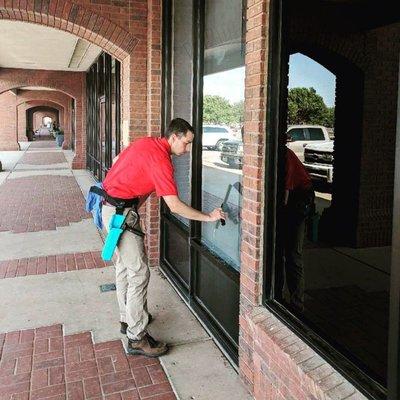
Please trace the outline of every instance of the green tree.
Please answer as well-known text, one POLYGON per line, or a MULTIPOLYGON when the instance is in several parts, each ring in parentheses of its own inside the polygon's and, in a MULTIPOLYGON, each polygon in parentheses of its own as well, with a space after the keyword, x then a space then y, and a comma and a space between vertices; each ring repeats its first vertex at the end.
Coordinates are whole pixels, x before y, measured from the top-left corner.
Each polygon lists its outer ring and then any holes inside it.
POLYGON ((244 101, 242 100, 238 102, 233 104, 232 106, 232 110, 233 114, 234 122, 239 125, 242 125, 244 121, 244 101))
POLYGON ((205 95, 203 101, 203 123, 220 124, 230 124, 234 122, 234 113, 232 107, 228 100, 220 96, 210 95, 205 95))
POLYGON ((288 99, 288 124, 292 125, 295 124, 317 124, 332 127, 334 122, 334 108, 328 108, 325 104, 322 97, 316 93, 315 88, 293 88, 289 90, 288 99))

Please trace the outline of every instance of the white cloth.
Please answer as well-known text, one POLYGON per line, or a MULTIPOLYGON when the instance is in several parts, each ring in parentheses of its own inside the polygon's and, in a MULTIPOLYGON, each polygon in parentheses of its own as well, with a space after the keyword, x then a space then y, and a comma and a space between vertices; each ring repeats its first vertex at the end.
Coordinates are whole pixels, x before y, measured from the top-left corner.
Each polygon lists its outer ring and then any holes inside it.
MULTIPOLYGON (((128 324, 127 336, 131 339, 138 340, 142 338, 145 334, 149 319, 149 314, 147 308, 147 290, 150 276, 150 272, 145 254, 143 237, 126 230, 122 235, 116 250, 116 286, 117 296, 120 313, 120 321, 128 324)), ((110 219, 115 213, 115 207, 107 205, 103 205, 102 210, 103 226, 108 230, 110 219)), ((135 228, 140 229, 139 222, 135 228)), ((125 213, 130 210, 126 208, 125 213)))

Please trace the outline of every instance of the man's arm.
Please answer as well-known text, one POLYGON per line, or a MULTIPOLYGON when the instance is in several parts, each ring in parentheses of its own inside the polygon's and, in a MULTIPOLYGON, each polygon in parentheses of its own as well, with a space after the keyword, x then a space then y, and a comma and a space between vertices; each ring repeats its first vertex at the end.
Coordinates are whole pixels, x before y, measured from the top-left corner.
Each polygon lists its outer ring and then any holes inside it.
POLYGON ((208 222, 218 221, 220 219, 225 219, 225 213, 219 208, 214 209, 211 213, 207 214, 197 210, 187 205, 179 199, 179 197, 175 195, 171 195, 167 196, 163 196, 163 198, 172 213, 178 214, 187 219, 208 222))

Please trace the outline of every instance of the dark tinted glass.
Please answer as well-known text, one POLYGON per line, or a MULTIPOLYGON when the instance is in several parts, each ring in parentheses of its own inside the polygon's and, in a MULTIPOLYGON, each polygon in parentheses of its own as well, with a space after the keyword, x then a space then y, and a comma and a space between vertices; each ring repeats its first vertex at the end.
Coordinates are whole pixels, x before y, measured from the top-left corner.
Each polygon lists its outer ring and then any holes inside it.
MULTIPOLYGON (((295 2, 287 1, 289 75, 287 108, 288 124, 321 125, 334 130, 334 144, 316 143, 308 144, 306 163, 290 161, 282 143, 281 148, 280 192, 282 200, 277 214, 278 242, 275 289, 276 297, 285 307, 370 377, 382 384, 386 384, 389 290, 390 284, 395 153, 398 65, 388 74, 392 77, 382 82, 379 70, 374 68, 382 58, 396 57, 394 46, 386 45, 383 54, 365 52, 377 41, 394 43, 388 34, 390 28, 383 25, 373 31, 365 25, 359 25, 351 35, 337 25, 343 45, 352 45, 359 38, 365 43, 360 55, 365 61, 362 67, 352 55, 342 52, 338 58, 329 43, 337 43, 338 37, 328 27, 328 21, 324 21, 322 2, 295 2), (304 52, 313 55, 313 60, 290 46, 301 33, 304 52), (320 53, 313 51, 314 38, 320 34, 327 39, 320 53), (288 202, 284 201, 284 191, 288 189, 288 202), (306 174, 312 179, 312 187, 307 183, 306 174), (369 96, 370 90, 378 87, 373 96, 369 96), (314 25, 317 16, 321 24, 314 25)), ((322 132, 317 126, 307 128, 312 140, 324 140, 322 132)), ((302 129, 290 130, 293 140, 303 139, 302 129)))
POLYGON ((308 128, 309 136, 310 140, 324 140, 325 138, 324 134, 321 128, 308 128))
POLYGON ((305 140, 304 130, 300 128, 293 128, 295 129, 291 129, 288 131, 288 135, 292 140, 293 141, 300 141, 305 140))

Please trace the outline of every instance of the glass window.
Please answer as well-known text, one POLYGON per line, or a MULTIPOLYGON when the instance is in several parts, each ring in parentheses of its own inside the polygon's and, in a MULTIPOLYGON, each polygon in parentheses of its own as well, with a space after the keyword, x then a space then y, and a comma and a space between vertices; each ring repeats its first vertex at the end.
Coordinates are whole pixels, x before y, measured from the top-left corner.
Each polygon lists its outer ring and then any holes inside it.
MULTIPOLYGON (((192 121, 192 76, 193 64, 192 27, 192 16, 193 10, 192 1, 182 0, 173 2, 173 40, 172 81, 172 118, 182 118, 191 123, 192 121)), ((191 204, 191 153, 186 154, 178 157, 172 157, 175 170, 175 178, 177 185, 180 199, 187 204, 191 204)), ((173 215, 187 226, 189 225, 189 220, 175 214, 173 215)))
POLYGON ((290 137, 291 141, 302 141, 306 140, 305 133, 304 129, 300 128, 293 128, 288 131, 288 136, 290 137))
MULTIPOLYGON (((293 153, 282 148, 284 170, 279 171, 281 192, 286 194, 280 206, 277 221, 279 244, 279 255, 275 273, 275 295, 278 301, 342 353, 381 384, 385 384, 387 369, 388 312, 391 262, 391 206, 385 202, 393 192, 393 177, 383 186, 376 185, 376 191, 372 196, 370 188, 363 190, 360 180, 362 154, 367 157, 374 152, 364 135, 374 137, 363 124, 363 74, 350 63, 341 67, 335 75, 321 64, 297 52, 289 57, 289 82, 288 99, 296 99, 295 107, 288 102, 288 123, 293 125, 300 122, 309 125, 322 125, 329 129, 335 127, 335 140, 318 142, 306 145, 306 165, 299 162, 293 153), (312 112, 307 108, 309 99, 320 103, 320 107, 312 112), (308 76, 298 71, 313 71, 308 76), (388 188, 390 195, 385 195, 388 188)), ((325 140, 322 130, 316 126, 307 128, 310 135, 310 140, 325 140)), ((293 140, 304 140, 303 130, 298 128, 289 130, 293 140)), ((377 119, 381 118, 384 108, 383 103, 377 102, 374 108, 377 119)), ((292 18, 302 25, 293 10, 292 18)))
POLYGON ((308 128, 309 136, 309 140, 325 140, 325 137, 323 132, 321 128, 308 128))
POLYGON ((112 98, 111 107, 111 124, 112 128, 111 131, 112 133, 111 146, 112 159, 116 158, 117 152, 117 145, 116 140, 117 142, 116 133, 116 76, 115 59, 112 59, 111 70, 111 94, 112 98))
POLYGON ((244 81, 245 77, 244 60, 242 5, 242 0, 225 0, 215 1, 207 0, 205 11, 205 36, 203 89, 202 184, 202 207, 204 212, 209 212, 216 208, 222 206, 227 215, 226 225, 222 226, 219 222, 202 224, 202 241, 210 250, 236 269, 240 268, 240 218, 242 198, 241 194, 243 150, 241 132, 243 121, 244 81))

